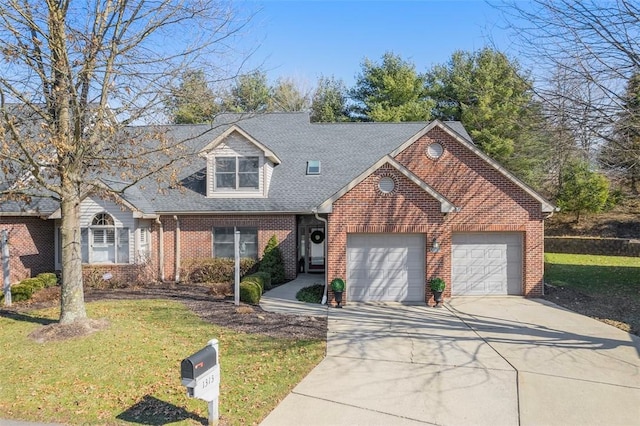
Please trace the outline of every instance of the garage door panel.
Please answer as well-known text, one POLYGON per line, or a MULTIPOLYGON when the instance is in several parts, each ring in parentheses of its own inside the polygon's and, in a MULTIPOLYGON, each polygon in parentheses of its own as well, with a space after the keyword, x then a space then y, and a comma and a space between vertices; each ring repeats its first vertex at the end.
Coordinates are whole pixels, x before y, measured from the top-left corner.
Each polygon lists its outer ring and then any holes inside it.
POLYGON ((385 279, 392 280, 400 280, 404 282, 406 282, 408 277, 407 276, 407 271, 402 269, 388 269, 387 271, 386 269, 386 274, 385 279))
POLYGON ((349 234, 347 246, 347 288, 349 300, 360 301, 424 301, 424 283, 425 239, 423 235, 415 234, 349 234), (367 271, 366 275, 361 271, 367 271))
POLYGON ((454 234, 452 240, 452 295, 513 294, 521 294, 522 270, 522 236, 518 233, 470 233, 466 234, 454 234))
POLYGON ((366 280, 370 278, 369 275, 369 270, 367 269, 351 269, 350 274, 351 279, 360 280, 366 280))
POLYGON ((349 262, 353 262, 355 264, 360 263, 367 260, 368 258, 368 254, 366 250, 360 249, 353 249, 348 253, 348 257, 347 257, 349 262))

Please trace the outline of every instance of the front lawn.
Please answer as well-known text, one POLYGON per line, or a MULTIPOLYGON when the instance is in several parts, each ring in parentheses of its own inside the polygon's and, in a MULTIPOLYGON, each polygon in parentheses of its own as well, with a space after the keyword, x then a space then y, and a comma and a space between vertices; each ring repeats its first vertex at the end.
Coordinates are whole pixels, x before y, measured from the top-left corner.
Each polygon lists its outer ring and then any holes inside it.
POLYGON ((221 386, 220 405, 221 425, 255 424, 265 417, 324 356, 325 341, 278 339, 261 335, 240 333, 202 321, 179 302, 163 300, 119 300, 87 303, 88 315, 93 318, 106 318, 111 323, 107 329, 86 337, 59 342, 37 343, 27 337, 30 332, 58 317, 57 308, 23 314, 7 313, 0 315, 0 346, 1 350, 0 381, 0 417, 70 424, 116 424, 130 422, 145 424, 201 424, 207 422, 207 402, 188 398, 180 380, 180 360, 205 346, 210 339, 217 338, 220 342, 221 386))
POLYGON ((629 257, 566 254, 546 253, 545 258, 545 282, 554 286, 547 289, 546 299, 583 314, 590 316, 629 332, 640 335, 640 258, 629 257))
POLYGON ((640 300, 640 258, 634 257, 626 257, 568 254, 546 253, 545 258, 545 281, 553 285, 573 287, 592 295, 604 295, 613 292, 640 300))

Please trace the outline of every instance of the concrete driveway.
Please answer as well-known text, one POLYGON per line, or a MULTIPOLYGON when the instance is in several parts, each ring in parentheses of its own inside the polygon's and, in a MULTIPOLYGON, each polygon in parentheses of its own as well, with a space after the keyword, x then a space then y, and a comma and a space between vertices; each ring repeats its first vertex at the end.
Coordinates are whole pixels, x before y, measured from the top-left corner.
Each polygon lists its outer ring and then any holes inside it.
POLYGON ((615 328, 540 300, 529 300, 516 297, 494 298, 455 298, 446 308, 438 309, 423 306, 350 304, 342 310, 330 308, 327 356, 264 421, 262 425, 420 425, 637 425, 640 420, 640 339, 615 328))

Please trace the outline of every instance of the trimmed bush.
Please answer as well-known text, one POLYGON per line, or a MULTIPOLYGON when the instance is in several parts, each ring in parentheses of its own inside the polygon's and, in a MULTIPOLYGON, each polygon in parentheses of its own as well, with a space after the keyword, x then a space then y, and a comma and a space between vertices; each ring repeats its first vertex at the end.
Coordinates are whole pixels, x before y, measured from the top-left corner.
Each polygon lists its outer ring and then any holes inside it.
POLYGON ((26 286, 32 288, 33 292, 36 292, 40 290, 45 288, 45 282, 41 279, 37 277, 33 278, 28 278, 23 280, 18 284, 21 285, 26 286))
POLYGON ((240 300, 245 303, 254 304, 258 304, 260 300, 261 294, 261 290, 259 284, 253 281, 244 281, 240 283, 240 300))
POLYGON ((246 276, 242 278, 241 282, 250 282, 254 283, 258 285, 260 289, 260 294, 264 294, 264 282, 261 276, 255 274, 251 274, 246 276))
POLYGON ((12 302, 16 302, 28 300, 30 299, 34 292, 34 288, 28 285, 25 285, 21 283, 15 285, 11 287, 11 292, 12 302))
POLYGON ((268 272, 271 277, 271 282, 274 284, 282 284, 285 280, 285 276, 284 263, 276 235, 273 235, 265 248, 262 259, 260 261, 258 270, 262 272, 268 272))
POLYGON ((324 285, 318 284, 314 284, 314 285, 300 289, 296 294, 296 299, 303 302, 320 304, 324 295, 324 285))
MULTIPOLYGON (((196 259, 187 261, 182 269, 182 281, 192 283, 224 283, 233 282, 235 273, 235 264, 234 259, 224 258, 207 258, 203 259, 196 259)), ((242 276, 253 271, 256 265, 256 260, 249 258, 242 258, 240 264, 240 275, 242 276)))
POLYGON ((265 271, 257 271, 259 272, 254 272, 252 275, 261 277, 263 284, 263 292, 272 289, 271 277, 270 273, 269 273, 265 271))
POLYGON ((54 273, 42 273, 36 276, 36 278, 38 278, 44 282, 45 288, 47 288, 55 286, 58 284, 58 279, 56 274, 54 273))

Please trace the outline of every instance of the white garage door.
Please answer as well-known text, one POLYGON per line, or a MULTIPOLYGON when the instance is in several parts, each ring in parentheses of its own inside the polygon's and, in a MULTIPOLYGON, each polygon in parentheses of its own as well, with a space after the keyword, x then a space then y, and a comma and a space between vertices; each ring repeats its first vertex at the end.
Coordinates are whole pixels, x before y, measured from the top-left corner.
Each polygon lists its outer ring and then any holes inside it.
POLYGON ((425 280, 425 240, 424 235, 418 234, 349 234, 347 240, 347 296, 350 301, 425 301, 425 280))
POLYGON ((522 237, 520 233, 461 233, 452 235, 452 295, 522 295, 522 237))

